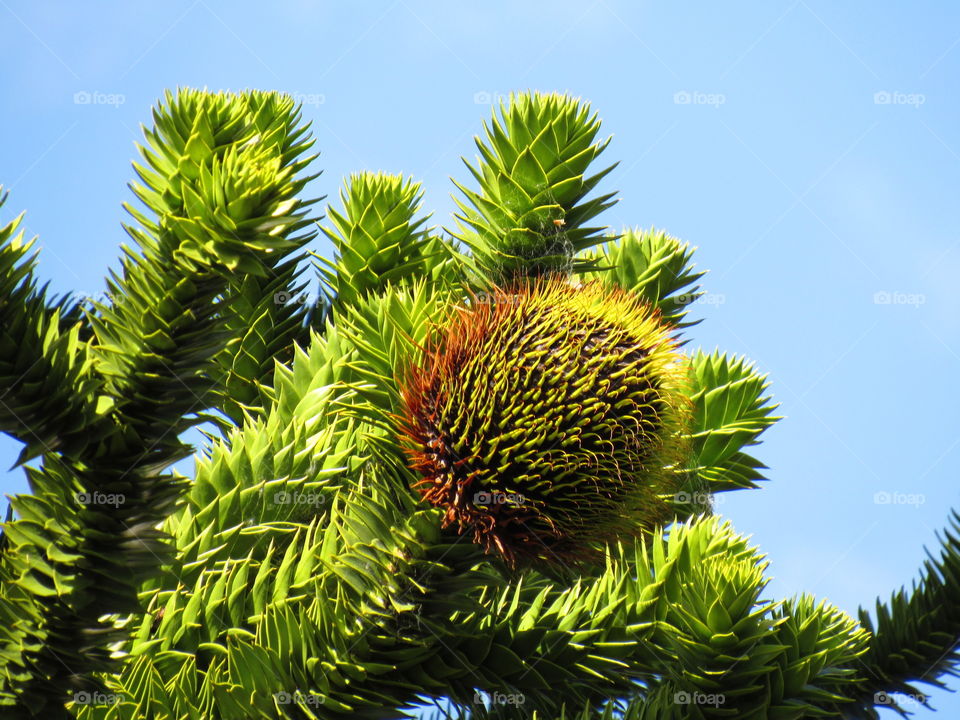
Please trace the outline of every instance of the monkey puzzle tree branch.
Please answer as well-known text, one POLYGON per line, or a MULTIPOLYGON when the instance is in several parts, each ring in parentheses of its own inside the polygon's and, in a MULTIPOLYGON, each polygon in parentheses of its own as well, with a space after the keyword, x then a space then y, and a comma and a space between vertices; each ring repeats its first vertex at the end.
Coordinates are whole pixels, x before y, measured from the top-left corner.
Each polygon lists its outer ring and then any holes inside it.
POLYGON ((302 206, 295 196, 306 181, 294 175, 303 166, 293 160, 301 150, 289 99, 274 100, 268 94, 218 95, 185 91, 154 112, 157 128, 146 133, 152 148, 143 152, 153 170, 137 169, 148 188, 135 187, 137 194, 156 215, 152 218, 130 208, 141 226, 127 228, 139 248, 126 249, 120 274, 112 274, 108 302, 96 303, 89 316, 93 332, 88 349, 107 401, 96 400, 101 413, 87 427, 97 442, 74 452, 45 455, 44 467, 30 472, 34 487, 48 504, 60 506, 61 525, 37 527, 41 518, 22 497, 13 501, 20 518, 5 527, 4 574, 21 590, 5 603, 5 611, 33 603, 38 609, 30 626, 18 626, 20 654, 10 658, 0 699, 16 701, 19 713, 64 713, 60 702, 70 691, 98 686, 89 675, 111 667, 111 653, 127 634, 110 616, 137 610, 139 584, 168 560, 171 549, 155 526, 172 510, 183 482, 163 469, 189 452, 177 435, 195 422, 187 417, 214 404, 210 394, 217 384, 214 362, 232 334, 223 314, 231 304, 230 290, 238 272, 266 277, 275 257, 306 241, 290 235, 304 225, 302 206), (181 146, 175 141, 175 129, 189 129, 181 146), (156 180, 166 170, 170 188, 156 180))

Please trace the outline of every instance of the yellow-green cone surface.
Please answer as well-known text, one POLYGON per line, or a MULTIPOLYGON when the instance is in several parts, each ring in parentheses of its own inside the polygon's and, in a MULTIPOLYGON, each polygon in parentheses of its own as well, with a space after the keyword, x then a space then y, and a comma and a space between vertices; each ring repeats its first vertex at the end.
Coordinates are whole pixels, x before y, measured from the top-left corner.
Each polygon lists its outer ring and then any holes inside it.
POLYGON ((675 492, 677 478, 669 466, 678 459, 685 406, 681 391, 682 359, 670 327, 638 296, 593 282, 577 286, 556 280, 528 283, 476 297, 468 308, 459 308, 426 351, 422 363, 410 370, 402 388, 404 433, 411 465, 423 478, 417 487, 428 502, 446 509, 445 526, 453 525, 513 563, 523 558, 562 562, 590 557, 594 543, 645 529, 670 519, 667 498, 675 492))

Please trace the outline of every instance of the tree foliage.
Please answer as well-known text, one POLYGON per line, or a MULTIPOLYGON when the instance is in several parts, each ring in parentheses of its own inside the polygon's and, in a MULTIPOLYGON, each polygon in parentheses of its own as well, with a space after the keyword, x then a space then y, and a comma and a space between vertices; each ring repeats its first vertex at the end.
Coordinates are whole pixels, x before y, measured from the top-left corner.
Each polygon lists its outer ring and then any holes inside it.
MULTIPOLYGON (((744 357, 685 349, 703 274, 692 265, 693 249, 657 229, 611 232, 597 222, 616 194, 598 189, 611 167, 593 168, 605 146, 598 115, 577 98, 526 92, 513 96, 489 119, 467 182, 456 183, 458 210, 452 230, 426 226, 420 185, 406 176, 353 174, 324 220, 304 193, 313 178, 310 131, 290 97, 267 92, 216 93, 181 89, 159 102, 134 169, 131 239, 100 303, 52 297, 36 276, 35 240, 24 241, 18 217, 0 229, 0 430, 19 440, 31 492, 14 496, 0 539, 0 704, 4 718, 398 718, 427 701, 448 717, 601 719, 877 717, 876 707, 956 672, 960 661, 960 517, 956 513, 916 584, 856 619, 811 596, 767 600, 764 556, 712 510, 714 494, 760 487, 764 466, 754 455, 761 436, 777 419, 766 378, 744 357), (423 452, 429 454, 434 430, 465 439, 429 461, 469 468, 448 490, 455 495, 479 476, 531 493, 546 519, 524 538, 577 526, 578 562, 517 562, 467 529, 445 521, 450 505, 425 502, 416 488, 425 481, 408 448, 409 386, 420 366, 423 452), (544 286, 565 298, 533 330, 470 341, 480 319, 504 317, 521 326, 535 309, 490 310, 544 286), (656 494, 657 517, 619 512, 615 533, 602 532, 617 486, 656 494), (667 375, 648 374, 654 352, 645 337, 677 339, 670 356, 671 416, 657 398, 667 375), (502 392, 477 405, 496 422, 465 417, 461 401, 437 405, 435 382, 452 392, 502 392), (204 420, 214 423, 206 446, 194 452, 179 437, 204 420), (628 320, 595 319, 591 297, 609 315, 630 297, 628 320), (330 260, 310 250, 319 228, 334 246, 330 260), (182 477, 170 465, 196 452, 196 476, 182 477), (302 277, 312 254, 322 286, 313 294, 302 277), (585 396, 575 369, 603 367, 585 396), (563 524, 550 519, 557 497, 574 498, 563 524), (543 373, 544 383, 509 384, 510 373, 543 373), (615 412, 639 426, 653 417, 642 434, 607 420, 615 412), (634 382, 629 416, 616 383, 634 382), (654 435, 671 453, 643 452, 654 435), (549 375, 564 357, 564 383, 549 375), (625 321, 650 328, 631 334, 625 321)), ((521 516, 456 495, 469 517, 523 523, 521 516)))

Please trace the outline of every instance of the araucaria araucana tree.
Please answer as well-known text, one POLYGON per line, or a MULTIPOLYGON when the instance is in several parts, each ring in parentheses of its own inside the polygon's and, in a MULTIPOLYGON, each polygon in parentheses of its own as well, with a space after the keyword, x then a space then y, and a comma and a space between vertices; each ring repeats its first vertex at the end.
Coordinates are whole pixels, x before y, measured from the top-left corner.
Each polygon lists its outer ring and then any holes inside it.
POLYGON ((353 174, 323 218, 303 193, 312 176, 311 138, 292 99, 277 93, 216 94, 183 89, 158 104, 140 152, 127 231, 132 239, 101 300, 51 296, 36 277, 36 256, 14 220, 0 230, 0 430, 19 440, 31 492, 14 496, 0 539, 0 708, 3 718, 84 719, 391 718, 435 700, 438 714, 475 718, 771 718, 878 717, 874 709, 957 670, 960 626, 960 516, 913 586, 855 620, 823 600, 765 598, 765 558, 712 509, 714 494, 758 487, 764 467, 753 455, 759 437, 776 419, 765 378, 744 358, 688 349, 689 307, 701 294, 691 248, 661 230, 605 229, 600 218, 616 197, 598 189, 611 167, 594 167, 607 146, 596 114, 579 99, 553 94, 514 94, 487 122, 449 230, 429 225, 418 182, 382 172, 353 174), (198 423, 208 430, 191 479, 170 468, 195 451, 179 438, 198 423), (320 231, 333 243, 332 259, 310 249, 320 231), (308 290, 311 255, 319 289, 308 290))

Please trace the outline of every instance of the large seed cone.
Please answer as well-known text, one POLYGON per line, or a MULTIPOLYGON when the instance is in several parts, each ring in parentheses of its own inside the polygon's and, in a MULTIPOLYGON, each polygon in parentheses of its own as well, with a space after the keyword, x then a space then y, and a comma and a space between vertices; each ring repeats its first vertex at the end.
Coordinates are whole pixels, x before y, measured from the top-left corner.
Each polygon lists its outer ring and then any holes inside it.
POLYGON ((558 280, 527 283, 480 296, 466 309, 460 309, 425 352, 424 361, 409 373, 403 385, 403 430, 412 467, 424 476, 417 487, 428 502, 446 509, 445 526, 456 524, 489 550, 499 551, 511 564, 522 558, 561 562, 589 558, 596 543, 626 533, 637 533, 670 519, 669 497, 676 493, 678 477, 670 466, 679 459, 685 405, 681 394, 682 360, 670 327, 636 295, 592 282, 579 287, 558 280))

